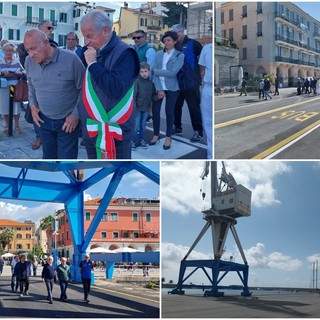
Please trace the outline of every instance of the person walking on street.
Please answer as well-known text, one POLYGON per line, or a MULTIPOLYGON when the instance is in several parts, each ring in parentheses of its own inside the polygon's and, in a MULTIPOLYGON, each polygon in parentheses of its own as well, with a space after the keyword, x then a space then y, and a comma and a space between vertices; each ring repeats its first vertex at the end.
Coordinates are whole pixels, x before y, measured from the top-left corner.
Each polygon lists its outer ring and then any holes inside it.
POLYGON ((4 265, 4 261, 0 256, 0 276, 2 274, 4 265))
POLYGON ((14 270, 16 265, 19 261, 19 257, 20 256, 16 255, 11 262, 11 274, 12 272, 11 286, 12 292, 17 291, 19 283, 17 277, 14 273, 14 270))
POLYGON ((20 257, 20 261, 16 263, 14 270, 14 276, 16 276, 20 286, 20 296, 27 295, 28 297, 29 293, 28 291, 29 289, 29 279, 31 275, 31 263, 27 260, 25 255, 21 255, 20 257))
POLYGON ((264 93, 264 100, 267 100, 268 96, 271 100, 272 98, 269 93, 271 85, 270 86, 270 82, 268 78, 266 77, 264 80, 264 89, 263 87, 264 93))
POLYGON ((71 275, 70 268, 67 264, 67 258, 63 257, 61 258, 61 262, 57 267, 57 276, 59 281, 61 293, 60 296, 60 300, 64 302, 67 302, 67 295, 66 293, 69 281, 71 280, 71 275))
POLYGON ((259 88, 259 99, 264 99, 264 89, 263 91, 264 85, 264 79, 261 79, 259 82, 258 86, 259 88))
POLYGON ((246 85, 247 87, 247 81, 243 78, 242 77, 241 90, 240 95, 241 97, 244 92, 245 96, 247 96, 246 85))
POLYGON ((32 262, 33 276, 36 276, 37 275, 37 271, 38 263, 36 259, 34 258, 32 262))
POLYGON ((82 262, 81 260, 79 267, 83 285, 84 293, 84 302, 85 300, 88 304, 90 302, 88 298, 90 290, 91 284, 91 273, 93 269, 93 265, 90 259, 90 258, 89 254, 85 254, 85 258, 82 262))
POLYGON ((53 302, 52 294, 54 282, 57 280, 56 276, 56 272, 53 265, 53 257, 51 256, 50 255, 47 259, 47 261, 44 266, 42 272, 42 281, 45 282, 47 290, 48 296, 47 294, 47 299, 51 305, 53 302))
POLYGON ((279 95, 279 81, 278 77, 275 76, 275 90, 274 95, 279 95))

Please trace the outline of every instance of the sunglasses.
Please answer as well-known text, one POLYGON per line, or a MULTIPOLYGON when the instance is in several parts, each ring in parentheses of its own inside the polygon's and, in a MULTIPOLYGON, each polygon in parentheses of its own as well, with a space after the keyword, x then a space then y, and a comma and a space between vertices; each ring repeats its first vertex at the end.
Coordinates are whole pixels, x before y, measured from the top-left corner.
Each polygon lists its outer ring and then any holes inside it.
POLYGON ((142 36, 139 36, 131 38, 134 40, 138 39, 138 40, 144 37, 142 36))
POLYGON ((48 26, 47 29, 49 30, 53 30, 55 28, 51 26, 48 26))

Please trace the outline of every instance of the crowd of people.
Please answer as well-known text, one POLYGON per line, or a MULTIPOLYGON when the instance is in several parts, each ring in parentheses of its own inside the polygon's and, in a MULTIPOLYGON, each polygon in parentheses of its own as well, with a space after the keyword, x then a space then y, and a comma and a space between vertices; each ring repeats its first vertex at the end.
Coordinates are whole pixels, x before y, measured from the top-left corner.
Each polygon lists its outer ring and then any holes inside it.
MULTIPOLYGON (((46 287, 47 293, 47 300, 51 305, 53 302, 53 289, 55 283, 59 283, 60 289, 60 300, 64 302, 68 302, 67 291, 68 285, 71 280, 71 274, 70 265, 67 258, 63 257, 57 261, 57 267, 54 266, 54 260, 52 256, 48 256, 44 262, 41 274, 41 278, 46 287)), ((12 275, 11 280, 11 288, 12 292, 19 292, 20 297, 29 296, 29 291, 30 279, 33 270, 33 275, 36 276, 37 264, 33 263, 36 261, 28 261, 26 255, 23 254, 19 256, 17 255, 11 260, 11 271, 12 275)), ((85 302, 89 303, 89 295, 91 283, 91 273, 94 267, 89 255, 85 254, 84 260, 79 263, 79 270, 83 286, 84 300, 85 302)))
MULTIPOLYGON (((203 47, 199 42, 185 35, 184 27, 178 24, 171 27, 160 39, 165 49, 157 51, 147 43, 147 34, 142 30, 134 30, 132 38, 135 44, 132 46, 125 43, 112 31, 112 21, 102 10, 94 9, 85 15, 79 23, 85 44, 83 48, 79 46, 77 36, 73 31, 67 35, 65 48, 61 48, 50 38, 54 28, 50 20, 41 21, 37 29, 32 29, 26 32, 23 42, 17 48, 10 42, 0 43, 4 56, 0 59, 1 77, 6 78, 10 85, 14 85, 24 76, 28 81, 29 97, 28 102, 31 110, 36 137, 32 149, 42 148, 44 159, 74 159, 78 158, 79 138, 81 138, 89 159, 130 159, 132 151, 141 146, 143 150, 160 142, 160 119, 161 105, 165 106, 166 133, 163 145, 164 151, 172 148, 172 134, 182 134, 182 108, 186 101, 194 134, 190 138, 191 142, 201 142, 206 132, 208 151, 208 158, 212 158, 212 43, 203 47), (185 75, 196 79, 192 87, 185 90, 180 88, 177 75, 184 65, 188 64, 191 75, 185 75), (149 142, 145 133, 148 119, 153 121, 153 137, 149 142), (201 84, 206 88, 200 93, 201 84), (19 58, 14 56, 16 50, 19 58)), ((8 131, 8 118, 9 98, 1 100, 0 110, 5 120, 4 131, 8 131)), ((15 102, 14 109, 15 133, 21 133, 19 119, 21 103, 15 102)), ((1 95, 9 95, 8 87, 0 90, 1 95)))

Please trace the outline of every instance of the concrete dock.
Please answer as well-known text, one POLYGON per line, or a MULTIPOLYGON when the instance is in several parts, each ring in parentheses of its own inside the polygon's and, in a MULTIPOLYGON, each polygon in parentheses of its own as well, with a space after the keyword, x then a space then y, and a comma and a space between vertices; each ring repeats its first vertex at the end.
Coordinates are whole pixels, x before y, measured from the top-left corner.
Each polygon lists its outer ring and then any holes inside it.
POLYGON ((240 295, 227 295, 223 297, 205 297, 197 295, 173 295, 162 292, 162 318, 320 318, 320 295, 317 293, 307 293, 269 294, 253 295, 250 297, 243 297, 240 295))

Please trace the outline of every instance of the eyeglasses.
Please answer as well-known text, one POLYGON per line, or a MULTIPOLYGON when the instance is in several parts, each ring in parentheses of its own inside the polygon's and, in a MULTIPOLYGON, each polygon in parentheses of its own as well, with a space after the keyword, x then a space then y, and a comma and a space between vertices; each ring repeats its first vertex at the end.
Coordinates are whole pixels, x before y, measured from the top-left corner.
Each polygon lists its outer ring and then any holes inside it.
POLYGON ((132 37, 133 40, 139 39, 138 40, 144 37, 142 36, 135 36, 137 37, 132 37))
POLYGON ((47 30, 53 30, 55 28, 51 26, 49 26, 48 25, 47 30))

